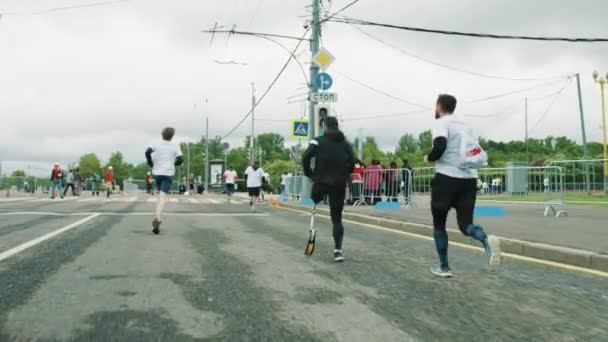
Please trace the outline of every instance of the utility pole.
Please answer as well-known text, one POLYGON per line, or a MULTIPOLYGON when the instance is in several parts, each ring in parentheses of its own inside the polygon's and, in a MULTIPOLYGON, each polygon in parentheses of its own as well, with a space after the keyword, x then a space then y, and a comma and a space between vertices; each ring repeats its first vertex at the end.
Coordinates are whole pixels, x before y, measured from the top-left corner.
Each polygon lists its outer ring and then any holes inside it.
POLYGON ((255 159, 254 152, 255 144, 254 139, 255 141, 255 116, 254 111, 256 102, 255 95, 255 83, 251 82, 252 90, 252 103, 251 117, 252 119, 251 124, 251 128, 250 149, 250 163, 252 166, 255 159))
POLYGON ((204 181, 205 187, 205 191, 209 191, 209 187, 208 189, 209 183, 209 121, 207 116, 206 119, 206 128, 205 149, 205 183, 204 181))
MULTIPOLYGON (((578 92, 578 97, 580 117, 582 134, 582 138, 584 155, 584 160, 589 160, 588 149, 585 126, 584 117, 583 105, 582 100, 582 95, 580 83, 580 77, 579 73, 576 73, 577 88, 578 92)), ((584 161, 586 189, 589 196, 591 195, 591 191, 589 171, 589 163, 584 161)))
POLYGON ((608 84, 608 72, 605 77, 598 77, 597 71, 594 71, 593 76, 595 83, 599 84, 601 93, 601 100, 602 120, 603 142, 604 173, 604 192, 608 194, 608 143, 606 121, 605 95, 605 85, 608 84))
MULTIPOLYGON (((312 6, 311 41, 310 46, 311 56, 315 56, 319 50, 320 46, 320 35, 321 31, 320 14, 320 0, 313 0, 312 6)), ((316 133, 314 128, 316 125, 314 119, 315 104, 311 100, 309 111, 309 140, 314 139, 316 133)), ((310 67, 310 94, 317 93, 318 91, 314 81, 318 75, 319 69, 313 61, 310 67)))
POLYGON ((188 192, 190 188, 190 183, 191 165, 191 161, 190 146, 190 142, 188 142, 187 145, 187 156, 188 160, 187 169, 187 177, 186 175, 187 182, 188 192))
POLYGON ((525 136, 526 154, 526 158, 527 164, 528 166, 530 161, 529 156, 529 146, 528 142, 529 138, 528 133, 528 100, 529 99, 525 98, 525 136))

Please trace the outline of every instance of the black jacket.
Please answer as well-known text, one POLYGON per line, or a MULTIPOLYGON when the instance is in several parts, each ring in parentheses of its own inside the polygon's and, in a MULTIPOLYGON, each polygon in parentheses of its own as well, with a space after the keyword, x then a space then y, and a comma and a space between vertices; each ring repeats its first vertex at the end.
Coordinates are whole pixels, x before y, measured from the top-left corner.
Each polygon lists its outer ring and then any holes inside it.
POLYGON ((338 130, 327 132, 324 136, 318 137, 311 141, 303 157, 303 162, 304 174, 316 183, 331 185, 345 185, 349 178, 355 165, 354 154, 352 147, 346 140, 344 134, 338 130), (314 170, 312 169, 311 164, 314 157, 314 170))

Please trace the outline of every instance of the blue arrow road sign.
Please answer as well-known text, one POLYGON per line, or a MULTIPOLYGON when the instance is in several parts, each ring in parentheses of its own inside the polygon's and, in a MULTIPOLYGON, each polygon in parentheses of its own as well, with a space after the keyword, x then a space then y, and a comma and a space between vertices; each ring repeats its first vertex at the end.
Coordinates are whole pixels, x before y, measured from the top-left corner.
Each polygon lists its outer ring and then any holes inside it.
POLYGON ((315 84, 318 89, 324 91, 328 90, 332 87, 333 83, 333 79, 332 78, 329 74, 325 73, 319 73, 315 79, 315 84))

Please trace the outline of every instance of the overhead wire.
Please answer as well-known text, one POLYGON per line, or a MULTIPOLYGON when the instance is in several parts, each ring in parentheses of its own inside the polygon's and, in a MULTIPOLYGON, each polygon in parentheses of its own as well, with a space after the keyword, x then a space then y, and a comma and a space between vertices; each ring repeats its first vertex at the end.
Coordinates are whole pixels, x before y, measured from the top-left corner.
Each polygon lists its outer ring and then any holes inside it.
POLYGON ((504 35, 483 33, 465 32, 445 30, 431 29, 416 27, 381 23, 346 17, 340 18, 331 18, 329 21, 340 23, 390 28, 409 31, 446 35, 480 38, 498 39, 517 40, 545 41, 558 42, 583 43, 589 43, 608 42, 608 38, 580 38, 558 37, 525 36, 521 35, 504 35))
MULTIPOLYGON (((298 50, 304 39, 300 39, 296 46, 290 54, 286 62, 272 81, 257 101, 253 105, 251 109, 243 117, 229 132, 222 137, 222 139, 226 139, 228 137, 242 125, 245 120, 250 117, 253 112, 259 105, 264 99, 270 91, 274 86, 294 58, 294 53, 298 50)), ((302 38, 309 32, 308 28, 303 34, 302 38)))
POLYGON ((334 71, 343 77, 368 89, 382 95, 395 100, 401 102, 418 107, 428 109, 432 109, 431 107, 398 97, 382 90, 376 88, 368 84, 353 78, 338 71, 334 71))
POLYGON ((337 16, 360 1, 361 0, 354 0, 339 10, 327 17, 322 20, 321 19, 321 23, 328 21, 337 16))
MULTIPOLYGON (((540 89, 565 82, 562 80, 558 81, 548 82, 535 85, 530 87, 522 88, 495 95, 490 96, 476 99, 463 101, 463 103, 471 104, 476 103, 492 100, 528 91, 536 89, 540 89)), ((568 82, 570 79, 568 77, 568 82)))
POLYGON ((0 16, 27 16, 40 15, 60 11, 86 8, 104 6, 123 2, 127 2, 130 0, 110 0, 108 1, 103 1, 93 2, 85 4, 66 6, 49 8, 42 10, 30 12, 20 13, 17 12, 13 13, 8 12, 6 13, 0 12, 0 16))
POLYGON ((555 96, 551 102, 542 115, 539 119, 529 131, 529 133, 533 132, 540 124, 546 117, 554 105, 560 97, 567 85, 563 86, 560 90, 555 96))
POLYGON ((560 76, 537 78, 526 78, 508 77, 486 74, 452 66, 427 59, 413 53, 409 52, 374 35, 351 23, 350 26, 367 36, 375 40, 380 43, 398 51, 407 56, 429 64, 444 68, 444 69, 467 74, 484 78, 492 79, 516 81, 538 81, 558 79, 569 77, 570 76, 560 76))

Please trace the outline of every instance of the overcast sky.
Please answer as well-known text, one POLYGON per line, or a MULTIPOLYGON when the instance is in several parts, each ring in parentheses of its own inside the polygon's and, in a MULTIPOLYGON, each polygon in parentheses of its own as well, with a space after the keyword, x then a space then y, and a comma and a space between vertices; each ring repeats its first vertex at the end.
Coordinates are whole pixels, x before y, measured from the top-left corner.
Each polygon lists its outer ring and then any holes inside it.
MULTIPOLYGON (((268 86, 289 55, 275 44, 255 37, 216 35, 211 45, 210 36, 199 31, 213 27, 216 22, 228 28, 301 36, 305 19, 310 13, 308 0, 132 0, 105 6, 28 15, 49 8, 96 2, 92 0, 0 0, 0 25, 0 113, 2 120, 0 159, 39 165, 56 161, 71 163, 84 153, 95 152, 105 160, 112 151, 121 150, 131 162, 143 161, 145 146, 158 138, 162 126, 175 126, 179 141, 198 138, 204 131, 204 117, 209 115, 211 136, 226 134, 247 112, 251 104, 251 82, 255 82, 258 95, 268 86), (247 65, 219 65, 215 61, 236 61, 247 65)), ((408 56, 399 50, 460 69, 513 78, 542 78, 580 73, 589 141, 601 141, 601 120, 599 90, 591 78, 592 70, 608 73, 608 43, 579 44, 478 39, 363 27, 366 32, 394 47, 388 46, 346 24, 330 23, 323 26, 323 45, 338 58, 328 71, 334 78, 333 91, 339 93, 339 102, 335 107, 347 135, 354 136, 360 127, 366 135, 375 136, 383 148, 392 149, 403 133, 418 133, 432 124, 433 112, 357 121, 357 117, 400 114, 421 108, 376 93, 348 79, 355 79, 401 99, 431 107, 438 93, 449 92, 460 98, 459 113, 465 114, 484 137, 499 140, 522 139, 524 135, 524 98, 528 96, 531 137, 566 135, 581 142, 580 125, 575 81, 510 81, 482 78, 432 65, 408 56), (492 101, 466 102, 541 84, 546 86, 492 101), (539 121, 559 90, 565 88, 543 120, 539 121)), ((533 1, 481 0, 442 1, 436 0, 362 0, 342 14, 372 21, 440 29, 505 34, 580 37, 608 37, 608 1, 537 0, 533 1)), ((303 103, 288 104, 288 97, 306 92, 300 68, 293 62, 255 113, 259 118, 278 121, 256 121, 256 132, 277 132, 289 137, 289 121, 303 114, 303 103)), ((233 146, 241 145, 250 128, 250 120, 227 139, 233 146)), ((351 0, 335 0, 324 5, 326 11, 338 10, 351 0)), ((297 54, 302 63, 309 61, 308 47, 304 43, 297 54)), ((297 42, 281 40, 291 50, 297 42)))

